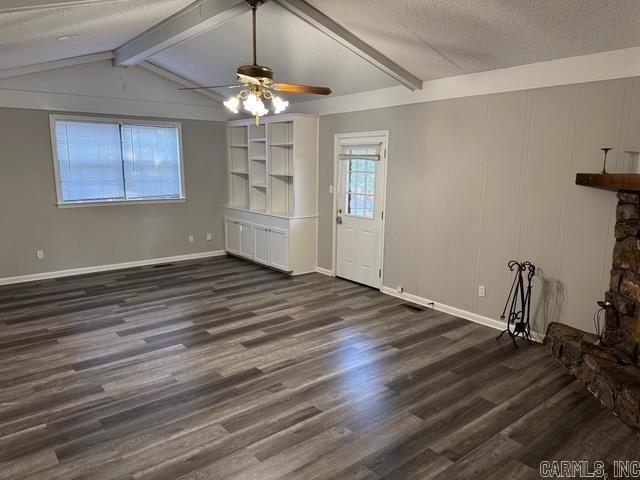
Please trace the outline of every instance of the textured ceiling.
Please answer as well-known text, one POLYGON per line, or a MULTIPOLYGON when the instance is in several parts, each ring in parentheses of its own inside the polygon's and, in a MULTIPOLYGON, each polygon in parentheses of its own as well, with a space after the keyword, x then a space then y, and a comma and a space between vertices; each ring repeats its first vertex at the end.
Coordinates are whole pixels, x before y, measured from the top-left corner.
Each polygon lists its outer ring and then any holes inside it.
POLYGON ((112 50, 119 46, 192 3, 193 0, 118 0, 108 2, 68 7, 0 14, 0 69, 4 69, 112 50), (77 38, 57 42, 57 37, 73 33, 78 34, 77 38))
POLYGON ((306 0, 311 4, 405 68, 424 80, 493 69, 640 45, 640 1, 635 0, 383 0, 306 0))
MULTIPOLYGON (((424 80, 623 48, 640 45, 640 0, 306 0, 397 63, 424 80)), ((116 48, 190 4, 195 0, 104 0, 93 4, 0 14, 0 70, 111 50, 116 48), (72 33, 80 34, 77 38, 56 42, 57 37, 72 33)), ((258 16, 259 62, 274 68, 277 81, 331 86, 336 95, 365 91, 395 85, 394 81, 351 52, 272 1, 261 7, 258 16)), ((250 63, 250 15, 243 14, 209 32, 162 52, 151 59, 154 63, 201 84, 231 83, 238 64, 250 63)), ((300 101, 315 97, 297 97, 300 101)))
MULTIPOLYGON (((338 95, 393 86, 396 82, 361 58, 300 19, 274 2, 268 2, 258 10, 258 63, 271 67, 274 71, 274 79, 279 82, 310 84, 330 87, 338 95)), ((251 15, 247 12, 204 34, 158 54, 150 60, 154 63, 202 85, 214 85, 234 83, 236 69, 239 65, 251 63, 251 15)), ((292 101, 318 98, 313 96, 289 96, 292 101)))

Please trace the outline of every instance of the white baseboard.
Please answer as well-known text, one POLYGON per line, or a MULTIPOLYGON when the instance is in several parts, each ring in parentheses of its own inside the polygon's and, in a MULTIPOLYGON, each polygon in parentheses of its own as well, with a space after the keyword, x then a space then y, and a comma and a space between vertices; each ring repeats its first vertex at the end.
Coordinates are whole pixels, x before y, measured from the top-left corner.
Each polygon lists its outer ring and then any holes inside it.
MULTIPOLYGON (((417 304, 430 307, 436 310, 496 329, 501 331, 506 328, 506 323, 499 320, 494 319, 481 315, 427 299, 410 293, 401 293, 390 287, 382 286, 381 292, 417 304)), ((531 335, 534 341, 541 343, 545 335, 532 331, 531 335)))
POLYGON ((333 277, 335 277, 335 273, 332 270, 320 267, 316 267, 315 272, 325 275, 333 277))
POLYGON ((216 251, 211 251, 167 257, 149 259, 113 264, 62 270, 10 277, 0 278, 0 285, 19 283, 84 274, 101 272, 141 266, 153 265, 181 261, 219 256, 227 254, 223 249, 216 251))

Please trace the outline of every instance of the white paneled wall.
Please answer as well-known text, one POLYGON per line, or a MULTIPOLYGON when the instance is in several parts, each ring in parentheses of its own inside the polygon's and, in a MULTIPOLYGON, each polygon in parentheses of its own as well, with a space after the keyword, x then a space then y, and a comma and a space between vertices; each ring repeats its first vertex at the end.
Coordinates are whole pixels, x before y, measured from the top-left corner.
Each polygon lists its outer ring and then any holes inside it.
POLYGON ((333 134, 389 129, 390 139, 384 285, 394 289, 402 285, 407 292, 496 320, 502 311, 512 276, 505 266, 510 258, 533 261, 539 268, 534 291, 535 330, 542 332, 549 321, 559 320, 590 331, 596 299, 602 298, 608 286, 616 199, 613 193, 575 186, 576 171, 599 171, 603 165, 600 147, 611 146, 610 171, 628 169, 629 159, 622 153, 627 145, 640 145, 640 79, 633 78, 441 101, 320 117, 319 267, 332 267, 331 237, 332 207, 328 187, 333 177, 333 134), (486 297, 478 297, 478 285, 486 285, 486 297))

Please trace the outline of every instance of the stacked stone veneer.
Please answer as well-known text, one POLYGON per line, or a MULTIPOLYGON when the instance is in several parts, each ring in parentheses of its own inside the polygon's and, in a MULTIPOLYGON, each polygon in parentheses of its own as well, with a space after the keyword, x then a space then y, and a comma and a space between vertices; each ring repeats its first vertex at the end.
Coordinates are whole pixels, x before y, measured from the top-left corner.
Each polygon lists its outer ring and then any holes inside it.
POLYGON ((606 406, 611 409, 626 423, 640 431, 640 361, 639 357, 640 329, 640 193, 619 192, 615 230, 616 243, 613 254, 613 267, 611 271, 610 287, 605 298, 614 305, 618 312, 617 317, 612 311, 607 314, 607 326, 600 345, 596 336, 562 324, 552 323, 548 328, 544 343, 548 351, 564 365, 606 406))
POLYGON ((610 288, 606 295, 606 299, 614 304, 619 313, 620 324, 617 326, 612 314, 608 318, 609 327, 605 332, 603 344, 610 346, 617 347, 634 363, 638 364, 638 347, 640 340, 640 193, 619 192, 615 230, 616 243, 613 254, 613 268, 611 272, 610 288))

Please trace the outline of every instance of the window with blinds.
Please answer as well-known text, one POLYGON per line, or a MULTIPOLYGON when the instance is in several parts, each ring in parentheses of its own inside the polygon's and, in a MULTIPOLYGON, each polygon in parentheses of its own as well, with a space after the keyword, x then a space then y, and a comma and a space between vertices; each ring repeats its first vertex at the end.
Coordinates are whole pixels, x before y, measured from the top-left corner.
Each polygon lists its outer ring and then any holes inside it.
POLYGON ((181 153, 180 124, 160 124, 132 121, 118 121, 52 116, 51 120, 57 188, 58 203, 62 205, 151 200, 184 199, 183 172, 181 153))

